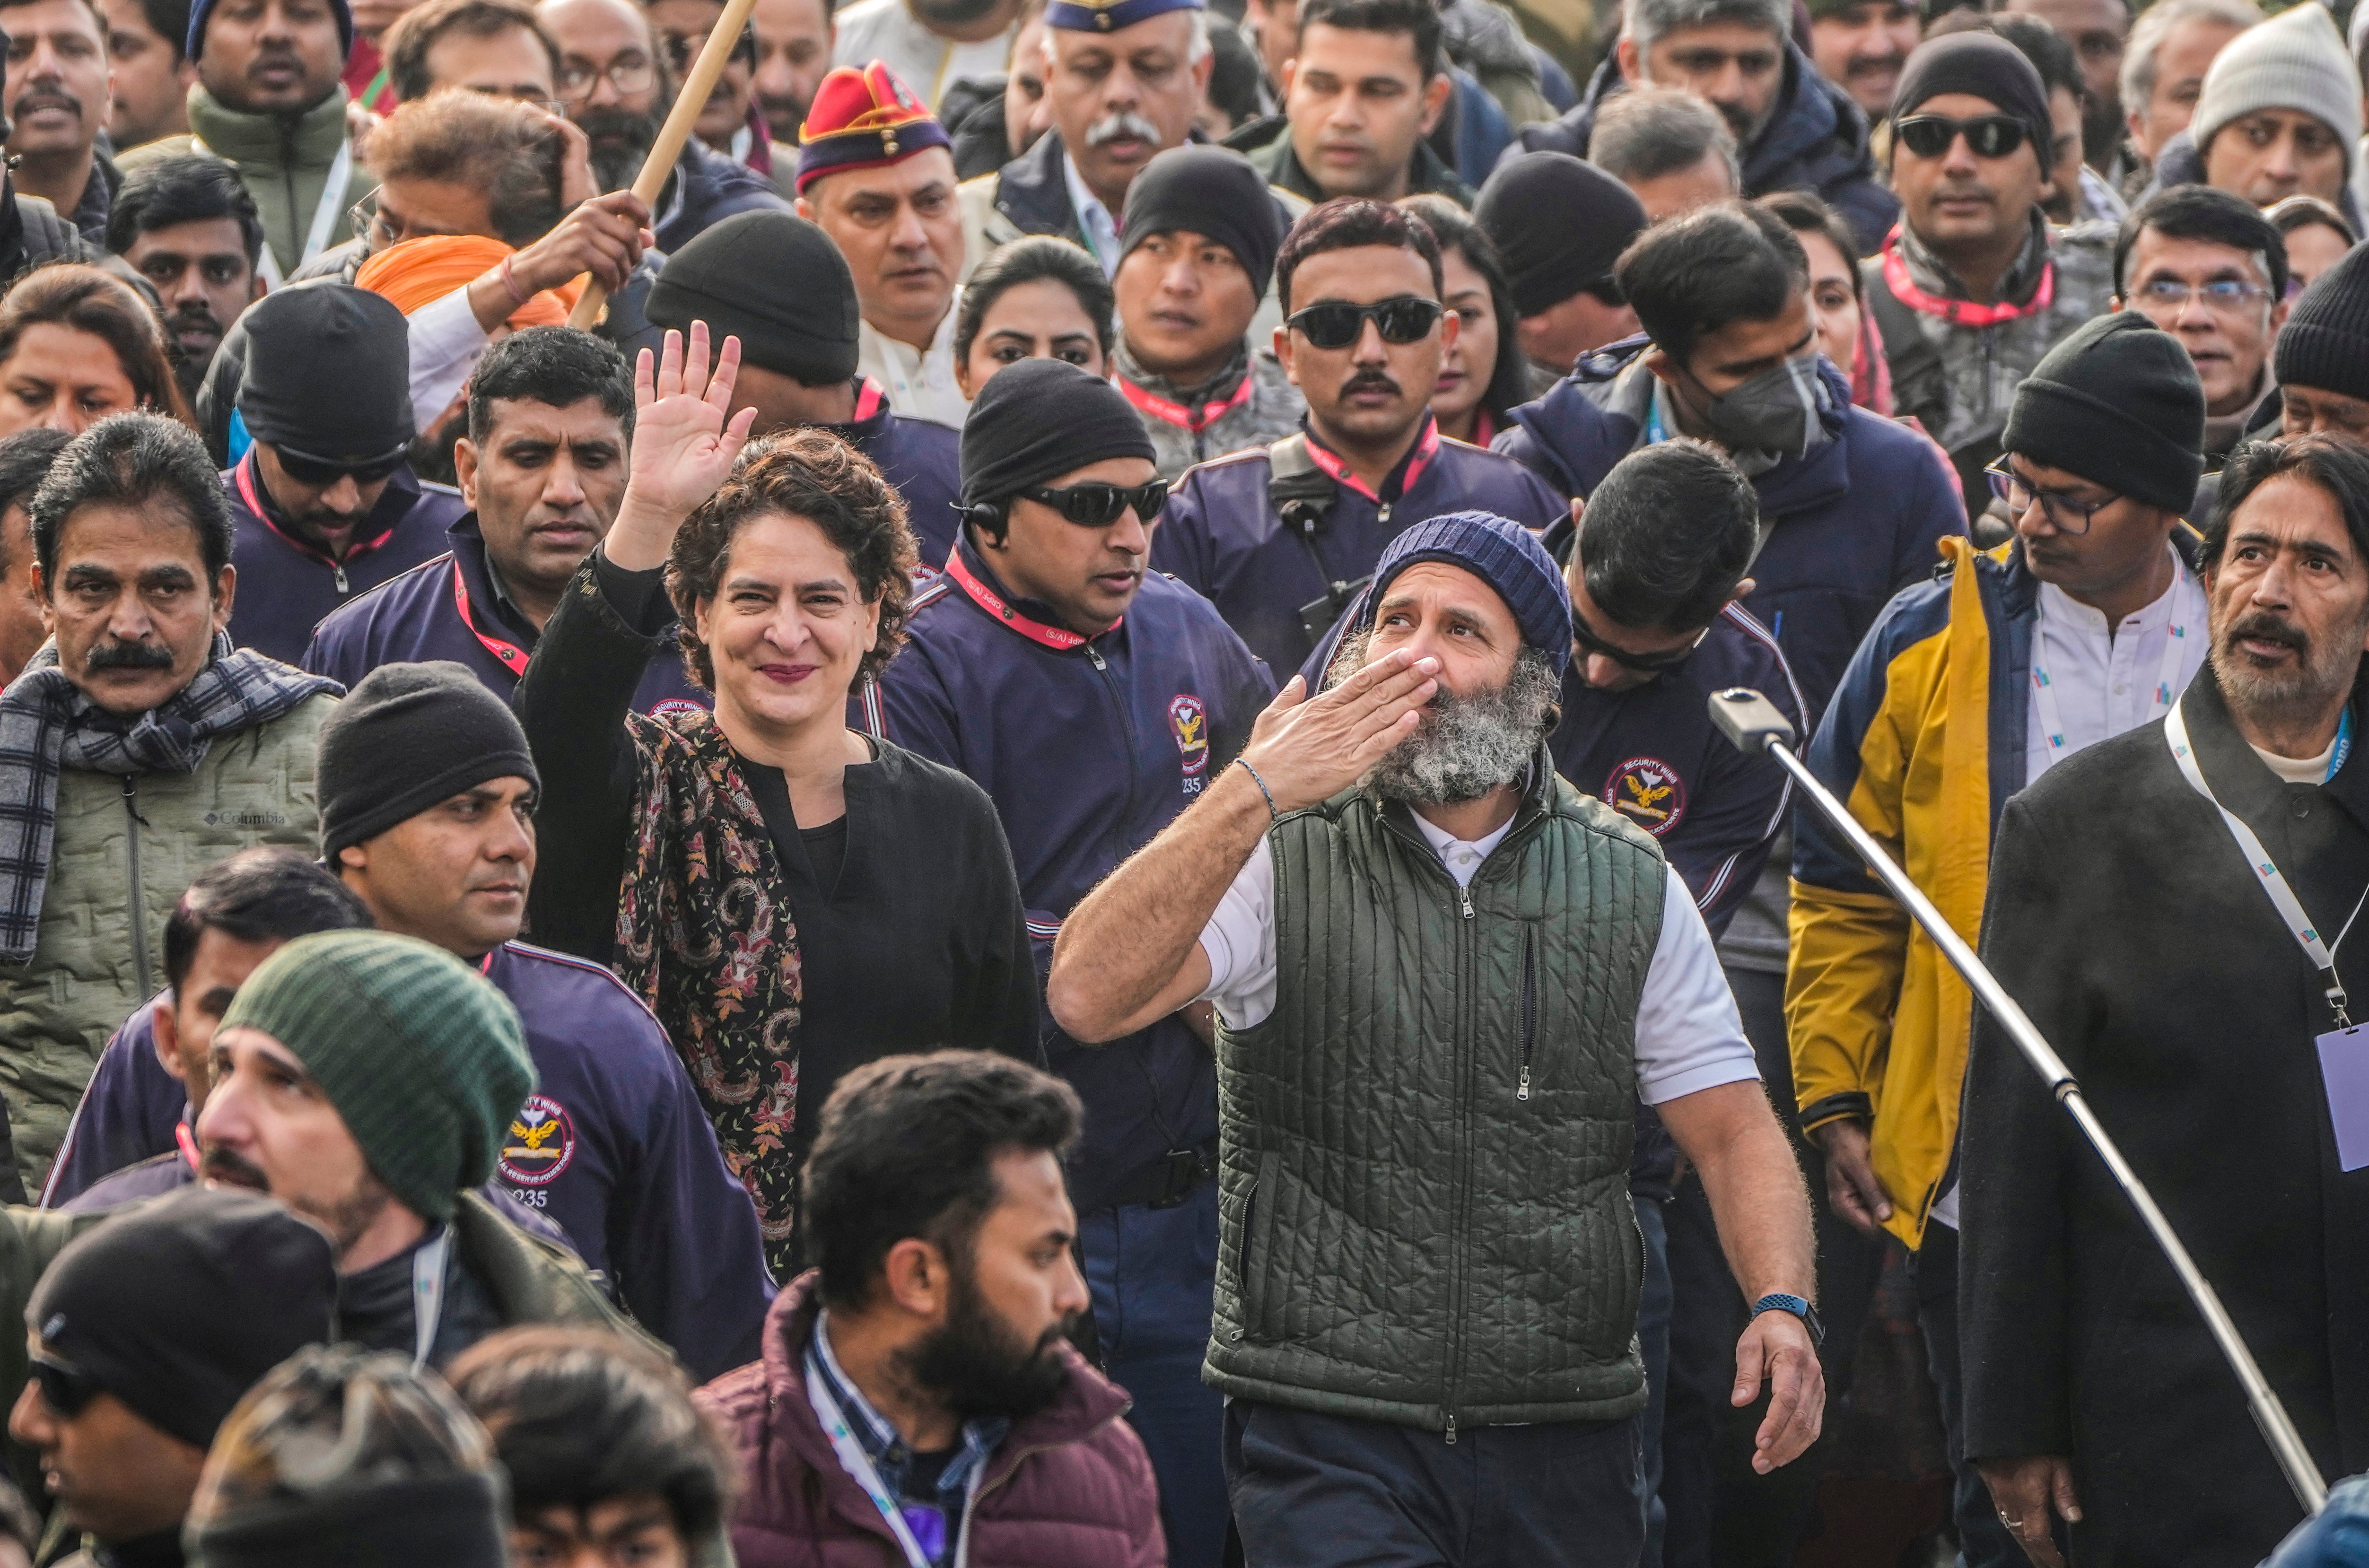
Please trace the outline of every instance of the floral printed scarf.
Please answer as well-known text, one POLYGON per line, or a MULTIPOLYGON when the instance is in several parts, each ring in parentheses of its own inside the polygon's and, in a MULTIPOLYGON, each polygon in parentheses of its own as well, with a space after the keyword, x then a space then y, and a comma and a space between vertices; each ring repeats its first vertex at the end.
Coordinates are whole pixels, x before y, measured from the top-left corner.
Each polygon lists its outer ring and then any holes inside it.
POLYGON ((803 995, 799 949, 784 876, 760 809, 741 776, 733 749, 705 710, 626 719, 639 762, 631 849, 622 887, 616 936, 617 973, 647 1001, 681 1055, 713 1122, 727 1162, 755 1200, 770 1265, 786 1279, 796 1223, 795 1175, 788 1145, 796 1117, 799 1070, 796 1042, 803 995))

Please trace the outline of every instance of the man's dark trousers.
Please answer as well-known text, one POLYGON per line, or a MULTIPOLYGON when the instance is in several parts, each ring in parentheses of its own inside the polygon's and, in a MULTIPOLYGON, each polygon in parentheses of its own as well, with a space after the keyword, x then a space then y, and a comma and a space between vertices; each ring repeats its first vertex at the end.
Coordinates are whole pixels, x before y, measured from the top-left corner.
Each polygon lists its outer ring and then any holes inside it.
POLYGON ((1218 1229, 1218 1184, 1204 1180, 1183 1204, 1164 1209, 1140 1204, 1098 1209, 1081 1218, 1080 1233, 1105 1370, 1136 1402, 1127 1418, 1141 1438, 1160 1480, 1162 1514, 1172 1568, 1218 1568, 1223 1558, 1228 1521, 1226 1480, 1218 1454, 1223 1398, 1200 1379, 1212 1319, 1218 1229))
POLYGON ((1955 1473, 1952 1510, 1961 1542, 1957 1568, 2022 1568, 2025 1558, 2020 1547, 2005 1527, 1986 1485, 1964 1454, 1963 1388, 1959 1352, 1959 1235, 1951 1226, 1928 1220, 1919 1250, 1912 1255, 1911 1269, 1929 1369, 1944 1416, 1948 1457, 1955 1473))
POLYGON ((1451 1445, 1441 1432, 1307 1412, 1237 1398, 1227 1402, 1223 1459, 1249 1568, 1635 1568, 1644 1539, 1640 1416, 1602 1423, 1461 1428, 1451 1445))

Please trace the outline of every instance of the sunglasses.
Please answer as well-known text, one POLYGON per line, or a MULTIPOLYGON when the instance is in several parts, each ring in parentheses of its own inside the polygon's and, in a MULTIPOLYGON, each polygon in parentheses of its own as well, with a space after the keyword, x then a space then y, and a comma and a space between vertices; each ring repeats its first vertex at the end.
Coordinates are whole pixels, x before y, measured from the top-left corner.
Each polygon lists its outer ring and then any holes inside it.
POLYGON ((370 485, 390 477, 404 463, 408 450, 357 464, 318 457, 276 444, 272 449, 281 469, 297 483, 314 486, 327 486, 349 476, 359 485, 370 485))
POLYGON ((102 1390, 98 1383, 68 1362, 38 1353, 30 1357, 30 1374, 40 1389, 43 1402, 59 1416, 69 1420, 80 1414, 102 1390))
POLYGON ((1384 342, 1402 346, 1422 340, 1434 329, 1444 311, 1437 302, 1413 296, 1400 296, 1363 305, 1345 302, 1322 302, 1289 315, 1285 326, 1301 333, 1313 348, 1333 351, 1352 347, 1362 334, 1365 321, 1372 320, 1384 342))
POLYGON ((1050 507, 1070 523, 1088 528, 1105 528, 1115 523, 1131 508, 1139 521, 1148 521, 1159 516, 1170 487, 1166 481, 1155 480, 1139 486, 1125 487, 1099 482, 1082 483, 1061 488, 1039 486, 1019 492, 1021 496, 1050 507))
POLYGON ((1897 120, 1894 132, 1899 143, 1918 157, 1932 158, 1942 156, 1960 135, 1965 136, 1970 150, 1978 157, 1994 160, 2012 154, 2025 143, 2029 131, 2023 121, 2008 115, 1990 115, 1960 120, 1933 115, 1918 115, 1897 120))
POLYGON ((1583 654, 1603 657, 1639 675, 1656 676, 1680 669, 1691 658, 1708 635, 1708 627, 1684 648, 1652 654, 1636 653, 1613 645, 1592 630, 1574 606, 1572 620, 1574 642, 1583 654))

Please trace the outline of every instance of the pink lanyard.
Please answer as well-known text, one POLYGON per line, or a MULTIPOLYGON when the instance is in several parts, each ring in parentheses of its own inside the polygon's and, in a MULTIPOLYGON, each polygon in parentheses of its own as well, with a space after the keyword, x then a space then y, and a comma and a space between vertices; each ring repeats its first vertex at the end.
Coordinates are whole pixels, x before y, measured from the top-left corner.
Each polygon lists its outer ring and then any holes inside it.
POLYGON ((1913 280, 1906 262, 1897 247, 1901 230, 1896 223, 1886 238, 1881 254, 1884 281, 1894 297, 1912 309, 1941 318, 1952 326, 1982 328, 2003 324, 2046 311, 2053 300, 2055 275, 2053 258, 2043 263, 2040 281, 2031 300, 2021 305, 2007 303, 1988 305, 1943 298, 1923 290, 1913 280))
POLYGON ((1229 399, 1208 401, 1196 409, 1157 395, 1139 387, 1121 376, 1116 383, 1127 400, 1140 412, 1196 435, 1249 400, 1254 392, 1254 379, 1246 372, 1242 384, 1229 399))

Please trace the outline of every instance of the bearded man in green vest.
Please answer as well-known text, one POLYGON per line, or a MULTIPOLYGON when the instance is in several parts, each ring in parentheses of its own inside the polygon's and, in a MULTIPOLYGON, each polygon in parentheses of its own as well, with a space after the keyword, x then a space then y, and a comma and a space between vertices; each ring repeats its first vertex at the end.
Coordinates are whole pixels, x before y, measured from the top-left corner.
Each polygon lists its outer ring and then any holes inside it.
POLYGON ((1763 1473, 1797 1457, 1818 1435, 1823 1411, 1809 1206, 1699 913, 1650 837, 1556 776, 1544 746, 1574 633, 1562 576, 1528 531, 1500 517, 1458 512, 1411 527, 1384 552, 1320 696, 1291 681, 1197 803, 1075 909, 1058 940, 1047 995, 1055 1018, 1080 1041, 1111 1040, 1195 1001, 1213 1001, 1219 1021, 1222 1223, 1207 1380, 1229 1396, 1225 1457, 1235 1515, 1251 1562, 1633 1566, 1644 1538, 1638 1417, 1648 1397, 1635 1335, 1642 1250, 1626 1185, 1636 1100, 1653 1104, 1703 1178, 1733 1269, 1755 1312, 1736 1348, 1738 1406, 1771 1389, 1753 1461, 1763 1473))

